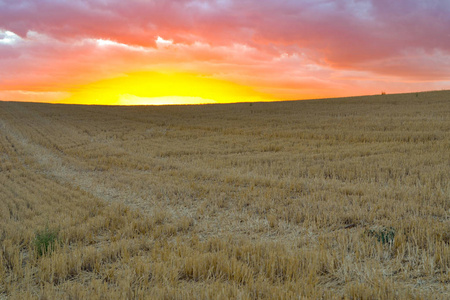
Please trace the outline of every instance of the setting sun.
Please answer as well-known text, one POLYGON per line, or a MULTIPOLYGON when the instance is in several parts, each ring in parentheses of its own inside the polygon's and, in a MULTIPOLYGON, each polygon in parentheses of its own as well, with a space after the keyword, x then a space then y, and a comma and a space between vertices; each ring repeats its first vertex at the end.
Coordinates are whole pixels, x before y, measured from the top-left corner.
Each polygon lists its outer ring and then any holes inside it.
POLYGON ((117 105, 151 105, 184 104, 229 103, 233 102, 256 101, 266 101, 273 100, 270 96, 257 92, 250 88, 226 81, 188 73, 169 73, 145 72, 135 72, 118 77, 99 81, 78 87, 70 91, 71 96, 61 101, 61 103, 82 104, 117 105))

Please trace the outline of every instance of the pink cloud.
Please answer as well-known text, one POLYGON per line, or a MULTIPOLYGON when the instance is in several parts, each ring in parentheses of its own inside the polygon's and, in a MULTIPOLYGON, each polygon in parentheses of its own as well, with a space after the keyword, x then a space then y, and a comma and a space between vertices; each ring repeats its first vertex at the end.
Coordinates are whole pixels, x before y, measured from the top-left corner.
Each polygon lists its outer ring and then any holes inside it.
POLYGON ((0 90, 20 90, 61 91, 70 84, 81 84, 106 77, 137 70, 173 69, 195 72, 254 86, 261 89, 285 95, 324 94, 343 95, 350 88, 378 92, 381 84, 396 89, 392 82, 396 82, 399 89, 413 89, 417 86, 435 88, 448 88, 450 79, 450 5, 448 1, 388 0, 284 1, 258 0, 238 0, 112 1, 0 0, 0 90), (166 47, 159 47, 155 42, 158 36, 174 42, 166 47), (4 36, 7 31, 18 35, 15 41, 7 42, 4 36), (358 78, 345 76, 349 72, 365 76, 358 78), (97 40, 113 41, 102 46, 97 40))

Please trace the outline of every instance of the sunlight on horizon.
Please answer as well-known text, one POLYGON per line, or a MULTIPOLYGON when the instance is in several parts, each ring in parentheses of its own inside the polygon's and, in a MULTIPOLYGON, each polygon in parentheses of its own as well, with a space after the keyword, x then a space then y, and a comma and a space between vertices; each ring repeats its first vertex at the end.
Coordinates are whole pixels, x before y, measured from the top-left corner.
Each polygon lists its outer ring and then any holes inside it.
POLYGON ((276 100, 271 95, 255 91, 253 88, 224 80, 188 73, 169 73, 169 74, 153 72, 136 72, 117 77, 98 81, 77 87, 70 91, 70 96, 57 102, 68 104, 125 105, 158 105, 223 103, 269 101, 276 100))
POLYGON ((117 105, 131 106, 134 105, 187 105, 212 104, 218 102, 211 99, 207 99, 199 97, 176 96, 154 97, 140 97, 133 95, 127 94, 123 94, 125 95, 120 95, 117 105))

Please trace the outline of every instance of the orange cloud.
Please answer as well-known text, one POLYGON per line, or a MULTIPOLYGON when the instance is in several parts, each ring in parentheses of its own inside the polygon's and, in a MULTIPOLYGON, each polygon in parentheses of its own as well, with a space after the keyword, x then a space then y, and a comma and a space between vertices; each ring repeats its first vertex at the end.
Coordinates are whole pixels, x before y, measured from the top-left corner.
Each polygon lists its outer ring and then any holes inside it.
POLYGON ((79 87, 137 72, 160 72, 199 74, 215 80, 231 82, 272 99, 293 99, 380 93, 450 88, 450 37, 447 32, 450 27, 450 4, 444 1, 399 0, 359 1, 337 0, 314 1, 228 0, 128 1, 111 0, 106 1, 5 0, 0 2, 0 98, 7 99, 25 92, 35 93, 32 99, 51 99, 48 93, 71 93, 79 87))

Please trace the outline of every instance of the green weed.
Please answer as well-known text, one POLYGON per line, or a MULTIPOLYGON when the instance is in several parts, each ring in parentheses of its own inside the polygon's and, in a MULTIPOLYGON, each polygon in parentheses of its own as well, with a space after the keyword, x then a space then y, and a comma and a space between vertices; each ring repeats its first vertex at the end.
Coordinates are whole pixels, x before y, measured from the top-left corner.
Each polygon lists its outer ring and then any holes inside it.
POLYGON ((369 230, 367 235, 375 237, 377 240, 383 244, 391 244, 394 240, 395 235, 395 231, 394 228, 390 227, 389 228, 385 228, 374 230, 369 230))
POLYGON ((52 252, 55 248, 56 244, 58 241, 58 231, 49 229, 47 225, 43 230, 37 232, 34 241, 34 246, 38 256, 40 257, 41 256, 52 252))

